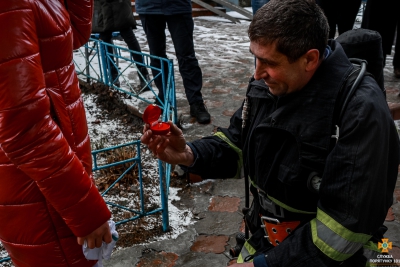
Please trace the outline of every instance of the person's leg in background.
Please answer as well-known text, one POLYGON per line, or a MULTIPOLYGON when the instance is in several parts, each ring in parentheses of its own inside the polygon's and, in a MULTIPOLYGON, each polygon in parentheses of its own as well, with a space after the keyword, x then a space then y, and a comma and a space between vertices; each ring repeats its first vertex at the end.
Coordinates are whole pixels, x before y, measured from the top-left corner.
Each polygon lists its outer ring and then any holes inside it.
MULTIPOLYGON (((129 49, 137 52, 141 52, 141 49, 136 37, 131 27, 130 27, 119 30, 122 37, 126 43, 129 49)), ((150 80, 147 69, 146 67, 138 65, 138 74, 140 82, 140 86, 142 90, 146 85, 146 80, 147 82, 150 80)), ((130 54, 132 55, 133 59, 137 62, 144 64, 143 57, 144 56, 134 53, 130 54)))
POLYGON ((382 49, 384 54, 383 61, 384 67, 386 64, 386 57, 391 54, 395 36, 397 22, 399 17, 400 1, 396 0, 367 0, 365 9, 362 21, 362 28, 368 29, 376 31, 381 35, 382 39, 382 49))
POLYGON ((340 1, 336 1, 337 22, 339 35, 349 30, 353 29, 355 21, 355 20, 360 9, 361 4, 361 0, 342 0, 340 1))
MULTIPOLYGON (((253 13, 254 16, 255 14, 259 8, 270 1, 268 0, 251 0, 251 4, 253 13)), ((256 59, 254 56, 254 65, 256 68, 256 59)))
POLYGON ((185 93, 190 106, 190 114, 195 117, 199 123, 210 123, 210 116, 204 105, 203 99, 201 91, 202 85, 202 72, 199 66, 198 61, 195 55, 193 36, 194 24, 192 14, 181 14, 177 15, 166 16, 168 28, 170 32, 179 66, 179 71, 182 77, 185 93))
POLYGON ((395 43, 395 49, 393 57, 393 61, 394 73, 396 78, 400 78, 400 19, 398 19, 397 23, 397 27, 395 43))
MULTIPOLYGON (((145 31, 151 55, 163 58, 167 58, 166 53, 166 37, 165 32, 166 26, 165 15, 140 15, 140 17, 144 31, 145 31)), ((164 97, 162 76, 161 75, 154 80, 157 87, 159 91, 158 96, 163 103, 164 101, 164 97)), ((160 60, 155 59, 151 58, 151 66, 156 68, 161 69, 161 64, 160 60)), ((168 65, 164 63, 165 78, 164 85, 168 76, 168 65)), ((153 78, 160 73, 160 71, 152 69, 153 78)))
MULTIPOLYGON (((118 71, 114 64, 115 64, 115 61, 113 57, 111 57, 111 62, 106 63, 109 64, 110 68, 111 78, 111 83, 119 87, 120 85, 120 83, 118 77, 118 71)), ((112 32, 110 31, 106 31, 99 34, 99 38, 104 42, 111 44, 113 44, 112 37, 112 32)), ((107 52, 113 54, 113 49, 111 46, 107 46, 107 52)))
POLYGON ((318 0, 317 3, 321 8, 323 10, 326 17, 327 18, 330 30, 329 31, 329 39, 333 39, 334 38, 336 33, 337 17, 338 2, 337 1, 327 0, 318 0))
POLYGON ((253 16, 255 14, 260 7, 269 2, 269 0, 251 0, 251 4, 253 12, 253 16))

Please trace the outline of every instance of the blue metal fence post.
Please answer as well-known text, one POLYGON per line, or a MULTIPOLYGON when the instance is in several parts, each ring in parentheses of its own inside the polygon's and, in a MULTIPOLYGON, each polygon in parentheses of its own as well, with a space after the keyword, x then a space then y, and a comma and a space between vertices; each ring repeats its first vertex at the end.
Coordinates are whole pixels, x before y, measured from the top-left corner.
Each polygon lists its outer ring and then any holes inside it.
POLYGON ((160 160, 158 160, 159 168, 159 178, 160 190, 160 194, 162 209, 162 211, 163 231, 167 231, 169 230, 169 226, 168 201, 167 187, 166 182, 164 185, 164 173, 163 162, 160 160))
POLYGON ((9 261, 10 259, 10 257, 8 257, 0 259, 0 263, 3 262, 9 261))
MULTIPOLYGON (((141 159, 138 164, 138 172, 140 188, 140 196, 141 208, 141 212, 143 213, 145 212, 144 207, 144 196, 143 187, 142 176, 141 163, 141 159)), ((137 155, 140 159, 140 141, 138 141, 137 148, 137 155)))
POLYGON ((109 84, 109 80, 108 71, 109 68, 106 56, 106 48, 103 42, 99 42, 99 46, 100 56, 101 64, 103 67, 101 70, 102 74, 103 73, 104 78, 104 82, 107 86, 109 84))
POLYGON ((87 83, 90 83, 90 77, 89 79, 90 74, 89 65, 90 67, 89 60, 89 56, 88 47, 89 46, 85 45, 85 57, 86 67, 85 67, 87 78, 87 83))

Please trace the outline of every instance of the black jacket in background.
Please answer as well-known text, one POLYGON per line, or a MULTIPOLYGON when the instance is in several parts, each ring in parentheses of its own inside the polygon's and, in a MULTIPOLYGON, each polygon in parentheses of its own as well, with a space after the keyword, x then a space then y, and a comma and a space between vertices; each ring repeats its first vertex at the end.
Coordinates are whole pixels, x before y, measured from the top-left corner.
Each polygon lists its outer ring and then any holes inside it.
POLYGON ((92 23, 92 33, 100 33, 108 31, 119 31, 126 28, 131 27, 132 29, 136 29, 136 22, 133 15, 131 3, 131 0, 94 0, 94 7, 92 23))

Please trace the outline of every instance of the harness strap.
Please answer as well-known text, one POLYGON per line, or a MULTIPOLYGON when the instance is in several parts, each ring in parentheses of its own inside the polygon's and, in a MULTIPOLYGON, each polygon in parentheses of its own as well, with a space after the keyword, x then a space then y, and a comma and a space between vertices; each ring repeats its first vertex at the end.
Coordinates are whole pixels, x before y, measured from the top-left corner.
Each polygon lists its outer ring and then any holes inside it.
POLYGON ((266 235, 267 236, 265 236, 268 240, 273 246, 277 246, 278 245, 285 239, 299 226, 301 222, 299 221, 291 221, 281 222, 277 219, 265 216, 261 216, 261 218, 263 225, 260 226, 264 228, 266 235))

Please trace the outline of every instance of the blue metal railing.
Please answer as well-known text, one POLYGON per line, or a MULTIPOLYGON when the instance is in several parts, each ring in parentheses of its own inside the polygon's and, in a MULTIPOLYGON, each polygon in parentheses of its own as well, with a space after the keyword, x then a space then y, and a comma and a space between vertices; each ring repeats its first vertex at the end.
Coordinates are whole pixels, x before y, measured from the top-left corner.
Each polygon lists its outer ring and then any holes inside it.
POLYGON ((77 75, 85 77, 88 82, 93 81, 99 82, 149 104, 158 103, 163 110, 162 119, 164 121, 171 120, 177 122, 177 112, 173 61, 165 58, 162 58, 143 53, 137 52, 126 48, 103 42, 98 39, 98 34, 92 34, 92 38, 89 39, 89 42, 76 52, 74 58, 77 75), (154 77, 142 88, 138 90, 133 87, 127 74, 132 73, 131 68, 135 68, 139 76, 144 77, 138 67, 143 67, 153 70, 154 77), (165 99, 161 101, 151 84, 155 79, 161 79, 162 83, 162 89, 164 93, 165 99), (143 90, 147 86, 155 97, 154 101, 140 96, 143 90), (115 84, 115 78, 113 79, 110 69, 113 68, 118 71, 118 75, 116 79, 122 78, 122 85, 115 84), (143 62, 138 62, 133 59, 133 54, 139 55, 143 58, 143 62), (155 67, 150 64, 150 61, 158 61, 160 67, 155 67), (118 62, 123 62, 126 64, 123 68, 119 68, 118 62), (110 47, 113 52, 108 52, 110 47), (77 60, 80 54, 80 61, 77 60))
POLYGON ((163 230, 167 232, 169 224, 168 215, 168 203, 167 199, 163 193, 164 192, 163 183, 163 179, 159 176, 160 193, 161 203, 161 207, 146 211, 144 207, 144 192, 143 187, 142 172, 140 152, 140 141, 138 140, 132 142, 108 148, 92 151, 93 161, 93 171, 97 171, 113 167, 127 164, 131 164, 105 191, 101 193, 103 197, 107 195, 112 188, 124 178, 127 173, 133 170, 133 168, 137 167, 138 171, 139 190, 140 194, 139 196, 140 200, 140 210, 135 210, 112 202, 106 201, 107 204, 113 207, 134 213, 135 215, 130 218, 126 219, 116 222, 116 225, 122 224, 131 221, 138 219, 142 217, 154 214, 158 212, 162 212, 163 230), (104 153, 111 152, 114 150, 122 148, 128 147, 131 146, 136 146, 136 156, 132 158, 127 159, 98 166, 98 156, 104 153), (166 214, 168 216, 163 216, 166 214))
POLYGON ((0 263, 3 262, 9 261, 10 259, 10 257, 8 257, 0 259, 0 263))

